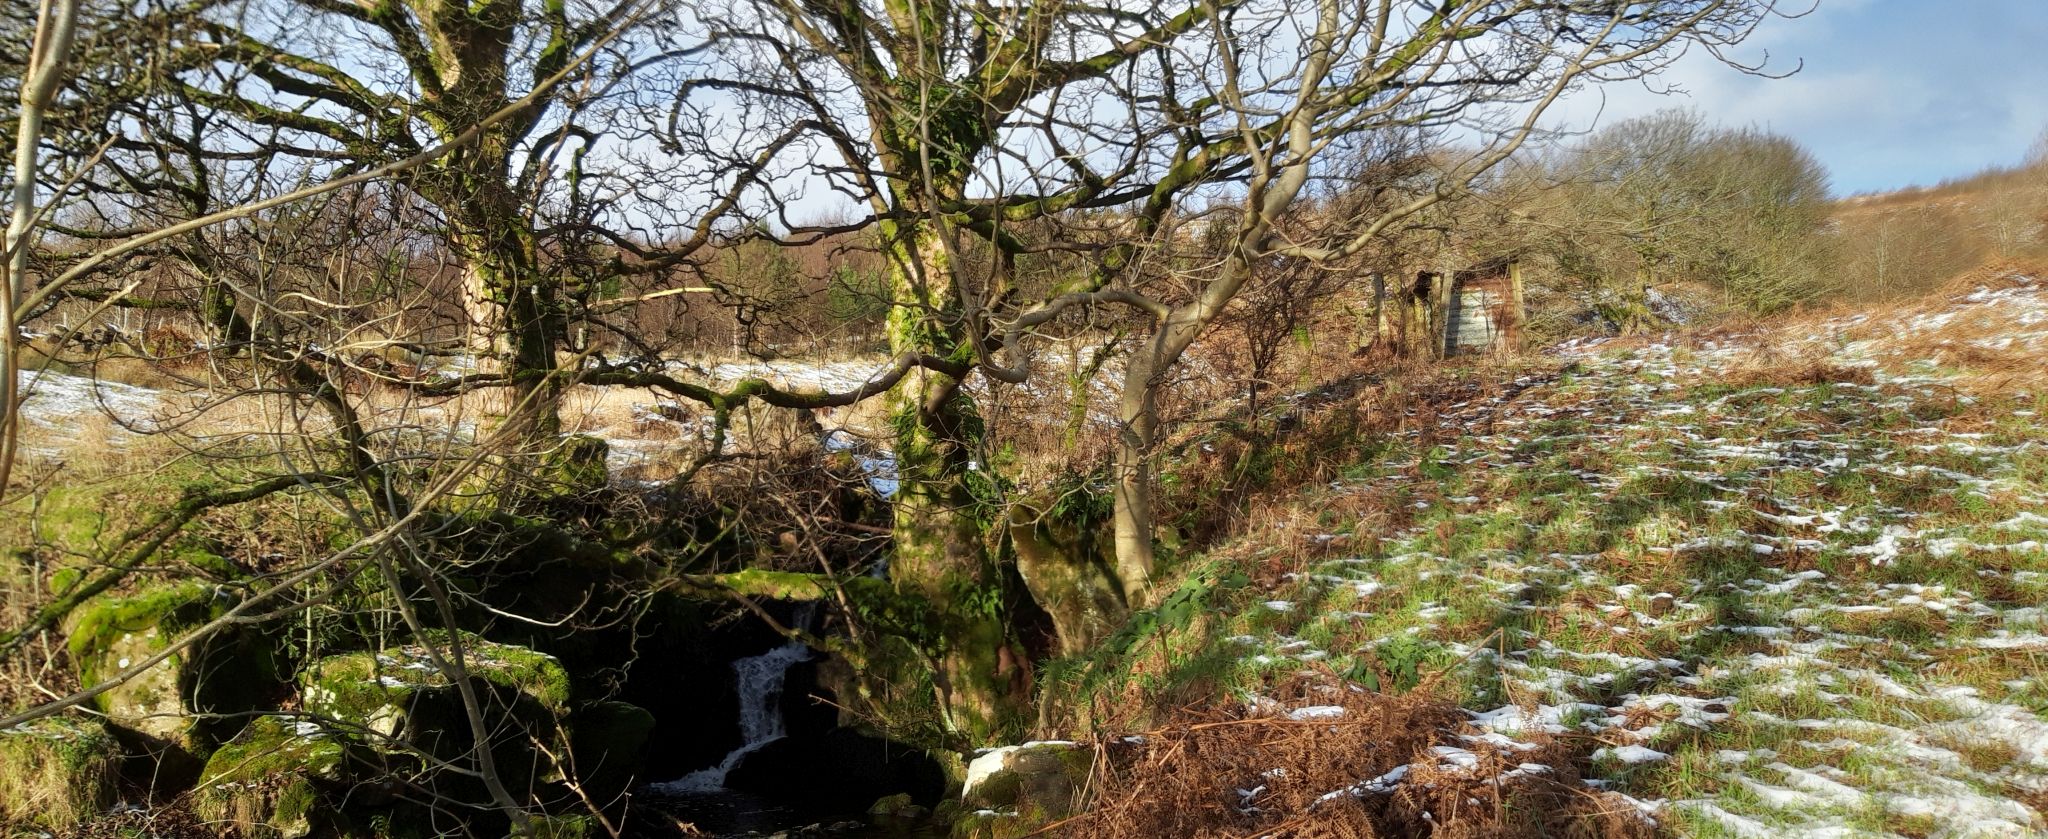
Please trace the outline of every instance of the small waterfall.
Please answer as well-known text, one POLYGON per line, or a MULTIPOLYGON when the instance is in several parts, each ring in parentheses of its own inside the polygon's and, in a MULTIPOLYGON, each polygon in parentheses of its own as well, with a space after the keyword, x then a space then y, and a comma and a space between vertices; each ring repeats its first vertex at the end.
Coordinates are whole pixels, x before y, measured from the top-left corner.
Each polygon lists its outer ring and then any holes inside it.
MULTIPOLYGON (((742 745, 726 755, 719 765, 695 771, 675 780, 653 785, 665 791, 683 793, 715 792, 723 789, 725 778, 747 755, 786 735, 785 724, 780 708, 783 688, 789 668, 810 658, 811 650, 803 642, 793 640, 762 654, 735 660, 732 665, 736 676, 742 745)), ((807 628, 817 604, 807 603, 799 607, 792 624, 798 628, 807 628)))

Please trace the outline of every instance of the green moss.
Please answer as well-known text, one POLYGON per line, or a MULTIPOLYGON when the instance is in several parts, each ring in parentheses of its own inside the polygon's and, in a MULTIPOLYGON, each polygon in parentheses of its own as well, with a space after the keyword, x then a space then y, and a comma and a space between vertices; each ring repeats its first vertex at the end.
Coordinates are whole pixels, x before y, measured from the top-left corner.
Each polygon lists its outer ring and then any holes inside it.
POLYGON ((774 571, 760 568, 750 568, 737 572, 719 575, 709 579, 713 584, 741 595, 781 600, 821 600, 829 596, 829 578, 816 574, 774 571))
POLYGON ((183 565, 197 570, 211 578, 224 581, 240 579, 247 576, 242 569, 223 556, 212 551, 191 547, 187 547, 174 552, 170 558, 173 565, 183 565))
POLYGON ((886 818, 893 817, 914 805, 912 796, 908 793, 899 793, 880 798, 871 805, 866 812, 871 816, 886 818))
POLYGON ((602 439, 587 435, 574 435, 564 439, 560 445, 548 454, 543 463, 543 477, 551 486, 552 491, 569 495, 580 495, 601 490, 607 485, 608 473, 606 462, 609 452, 609 444, 602 439))
POLYGON ((1036 834, 1046 820, 1027 814, 986 810, 977 810, 962 814, 953 820, 949 835, 953 839, 1020 839, 1036 834))
MULTIPOLYGON (((50 486, 37 500, 32 519, 23 516, 0 521, 0 544, 31 545, 45 542, 60 555, 96 556, 117 535, 163 507, 165 502, 183 497, 190 487, 211 483, 215 479, 204 471, 207 467, 192 459, 172 459, 166 464, 141 472, 101 479, 69 480, 50 486)), ((187 550, 213 550, 219 547, 200 534, 180 533, 165 546, 166 555, 187 550)))
POLYGON ((978 782, 963 792, 962 802, 968 807, 1021 814, 1034 824, 1071 815, 1082 804, 1081 797, 1091 775, 1095 754, 1092 749, 1061 743, 1034 743, 1005 749, 976 759, 982 774, 978 782), (998 761, 1000 766, 987 766, 998 761))
POLYGON ((149 652, 159 651, 172 635, 218 617, 227 606, 216 598, 214 586, 193 582, 181 585, 150 589, 131 596, 101 598, 87 603, 74 613, 66 629, 69 649, 82 682, 88 685, 97 684, 102 677, 127 666, 107 659, 110 653, 132 636, 153 633, 149 652))
MULTIPOLYGON (((114 721, 201 756, 216 743, 233 735, 241 720, 230 715, 266 707, 281 685, 275 640, 255 628, 242 626, 225 629, 167 658, 95 699, 96 705, 114 721)), ((82 684, 93 685, 156 655, 181 636, 223 615, 237 600, 225 590, 203 582, 149 588, 125 596, 104 596, 87 601, 70 614, 66 629, 71 660, 82 684)))
POLYGON ((68 592, 84 579, 84 573, 81 569, 68 567, 57 569, 51 576, 50 589, 53 594, 60 596, 68 592))
MULTIPOLYGON (((113 720, 201 754, 239 729, 240 717, 199 718, 194 715, 233 715, 271 706, 284 682, 277 639, 256 626, 238 625, 221 630, 101 695, 95 701, 113 720)), ((143 589, 124 596, 103 596, 83 602, 68 618, 66 630, 71 661, 82 683, 91 686, 158 653, 181 636, 224 615, 238 600, 228 589, 197 581, 143 589)))
MULTIPOLYGON (((308 706, 323 715, 368 725, 390 735, 398 721, 389 715, 404 713, 405 704, 422 691, 447 688, 452 684, 435 665, 425 645, 411 644, 374 651, 365 651, 325 658, 308 668, 302 679, 308 706)), ((554 657, 527 648, 495 643, 466 632, 461 635, 465 667, 473 678, 509 689, 534 701, 554 715, 566 715, 571 695, 570 675, 554 657)), ((436 632, 425 639, 445 661, 450 652, 445 634, 436 632)))
POLYGON ((528 648, 485 642, 486 646, 476 648, 477 652, 468 663, 472 672, 493 683, 512 688, 536 700, 556 714, 566 713, 572 692, 570 677, 559 661, 552 656, 528 648))
POLYGON ((434 664, 428 644, 447 661, 446 634, 435 633, 421 642, 327 657, 306 668, 300 677, 302 702, 308 712, 336 723, 338 728, 371 732, 364 742, 375 747, 384 773, 398 773, 450 800, 489 809, 490 795, 474 773, 455 770, 474 766, 478 744, 488 750, 507 789, 532 790, 564 775, 553 762, 571 751, 564 729, 571 696, 569 676, 555 658, 526 648, 491 642, 466 633, 462 634, 464 664, 483 711, 487 742, 479 744, 472 736, 463 692, 434 664))
POLYGON ((234 826, 245 835, 259 839, 294 839, 312 834, 336 808, 326 795, 328 790, 345 782, 351 745, 339 734, 313 725, 265 716, 249 724, 240 735, 213 752, 192 795, 196 814, 209 822, 234 826))
POLYGON ((101 723, 90 719, 67 717, 44 718, 12 729, 0 730, 0 823, 14 823, 64 831, 99 814, 114 802, 121 755, 119 746, 101 723))

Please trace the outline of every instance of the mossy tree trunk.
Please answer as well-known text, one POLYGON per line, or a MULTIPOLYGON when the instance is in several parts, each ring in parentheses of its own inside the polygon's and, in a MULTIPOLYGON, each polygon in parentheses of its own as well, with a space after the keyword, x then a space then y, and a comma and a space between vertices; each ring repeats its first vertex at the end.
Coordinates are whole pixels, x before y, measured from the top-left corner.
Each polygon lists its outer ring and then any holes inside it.
MULTIPOLYGON (((1001 271, 966 295, 953 236, 1008 255, 1024 252, 1020 234, 1028 223, 1085 207, 1127 204, 1130 198, 1104 192, 1112 184, 1093 177, 1029 202, 970 196, 967 184, 1004 191, 984 168, 1020 114, 1037 123, 1036 104, 1066 88, 1101 81, 1210 20, 1212 6, 1107 13, 1120 22, 1104 31, 1101 9, 1064 3, 1025 3, 991 18, 986 9, 925 0, 887 0, 876 4, 773 1, 794 48, 775 50, 785 56, 810 54, 845 75, 861 106, 856 119, 814 93, 814 68, 793 59, 772 95, 777 101, 808 103, 818 118, 814 129, 848 161, 891 258, 889 340, 892 352, 945 360, 952 371, 980 362, 992 316, 1004 308, 1001 271), (1108 42, 1072 41, 1078 31, 1103 34, 1108 42)), ((958 375, 926 367, 898 383, 889 396, 900 484, 895 504, 893 579, 900 590, 930 601, 936 641, 922 642, 957 739, 976 746, 990 741, 1025 697, 1000 666, 1011 650, 1002 579, 991 551, 994 529, 1006 519, 991 503, 996 480, 968 468, 982 446, 982 425, 958 375)), ((1218 162, 1206 156, 1177 168, 1175 194, 1218 162)), ((760 88, 762 81, 751 77, 738 86, 760 88)))
POLYGON ((515 438, 529 445, 544 444, 559 433, 560 378, 556 373, 556 351, 567 331, 556 281, 540 272, 534 233, 509 192, 480 178, 479 185, 468 197, 445 203, 460 227, 453 239, 463 260, 463 300, 471 350, 508 378, 506 420, 515 438))
MULTIPOLYGON (((977 745, 994 741, 1025 699, 1013 694, 999 664, 1009 636, 1000 575, 988 548, 993 507, 971 485, 974 459, 983 439, 983 426, 960 378, 922 368, 906 377, 888 396, 899 482, 895 498, 890 577, 897 587, 927 600, 934 625, 927 628, 936 669, 933 679, 949 730, 961 741, 977 745)), ((948 248, 931 222, 885 225, 884 234, 892 243, 891 294, 897 304, 889 316, 888 333, 892 352, 961 357, 969 353, 961 320, 962 302, 948 248)))
MULTIPOLYGON (((449 217, 451 242, 463 263, 463 300, 470 348, 508 378, 508 431, 525 446, 545 444, 559 432, 558 404, 561 388, 556 372, 556 348, 565 343, 566 325, 560 306, 560 280, 540 270, 539 238, 527 209, 525 178, 513 171, 513 163, 539 109, 491 124, 486 121, 515 102, 510 59, 517 24, 528 14, 524 0, 486 0, 454 7, 425 0, 413 0, 428 50, 423 57, 442 86, 426 103, 425 120, 444 143, 481 127, 479 136, 415 175, 414 187, 449 217)), ((539 72, 549 72, 567 59, 560 36, 542 56, 539 72)), ((551 7, 543 7, 543 16, 555 14, 551 7)))

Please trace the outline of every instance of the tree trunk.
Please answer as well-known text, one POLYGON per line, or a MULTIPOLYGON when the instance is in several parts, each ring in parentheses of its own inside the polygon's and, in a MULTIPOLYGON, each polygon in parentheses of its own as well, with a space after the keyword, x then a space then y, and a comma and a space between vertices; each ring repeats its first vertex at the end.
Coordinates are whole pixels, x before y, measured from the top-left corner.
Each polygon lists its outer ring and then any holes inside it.
POLYGON ((1152 575, 1156 565, 1154 538, 1157 523, 1153 504, 1151 451, 1157 434, 1157 384, 1153 381, 1160 369, 1158 337, 1133 353, 1127 364, 1119 405, 1119 421, 1114 458, 1113 510, 1115 547, 1115 573, 1126 603, 1134 610, 1150 604, 1152 575))
POLYGON ((509 376, 513 382, 506 390, 506 425, 523 445, 546 445, 559 431, 560 380, 555 373, 555 350, 562 330, 550 282, 536 278, 531 263, 519 252, 481 244, 486 237, 471 237, 464 277, 464 306, 472 330, 470 346, 480 365, 509 376))
POLYGON ((424 184, 423 194, 438 204, 455 224, 454 241, 464 262, 462 303, 468 323, 467 345, 482 369, 507 375, 512 382, 506 389, 506 428, 523 447, 547 447, 560 432, 559 403, 562 388, 556 369, 556 348, 565 343, 566 323, 558 309, 557 280, 539 276, 537 238, 517 200, 503 184, 503 174, 486 165, 479 171, 447 171, 424 184))
MULTIPOLYGON (((961 381, 938 371, 917 370, 890 392, 888 406, 894 429, 899 488, 895 497, 890 576, 899 589, 915 592, 930 603, 936 625, 928 627, 935 649, 926 650, 936 662, 935 687, 950 730, 967 745, 984 745, 1000 737, 1008 720, 1020 718, 1021 704, 999 664, 1008 640, 1000 577, 987 551, 988 510, 969 485, 972 461, 983 432, 972 399, 960 390, 961 381)), ((888 317, 891 351, 954 356, 963 337, 956 319, 960 306, 947 253, 937 231, 916 222, 883 232, 894 240, 893 296, 898 304, 888 317)))

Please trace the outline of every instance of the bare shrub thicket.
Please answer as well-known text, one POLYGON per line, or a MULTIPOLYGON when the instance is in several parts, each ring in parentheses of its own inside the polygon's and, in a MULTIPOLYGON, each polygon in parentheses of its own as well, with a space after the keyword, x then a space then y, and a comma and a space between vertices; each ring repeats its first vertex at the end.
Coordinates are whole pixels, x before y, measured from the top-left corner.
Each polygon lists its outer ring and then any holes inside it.
POLYGON ((1648 317, 1647 289, 1691 285, 1726 301, 1733 310, 1771 312, 1830 293, 1836 285, 1831 238, 1823 235, 1829 212, 1826 174, 1809 153, 1787 138, 1751 129, 1714 129, 1696 112, 1672 110, 1617 123, 1536 165, 1518 171, 1509 197, 1525 203, 1509 223, 1529 236, 1527 250, 1553 261, 1564 283, 1601 308, 1604 316, 1626 330, 1634 317, 1648 317))

